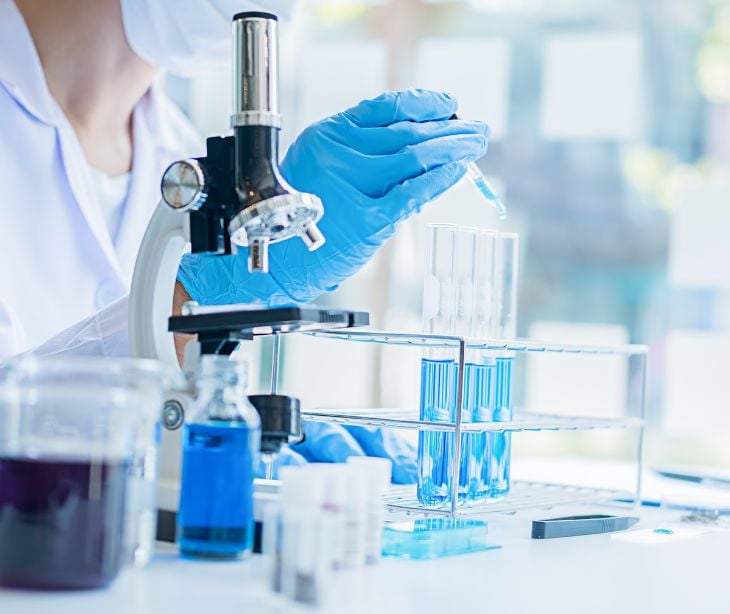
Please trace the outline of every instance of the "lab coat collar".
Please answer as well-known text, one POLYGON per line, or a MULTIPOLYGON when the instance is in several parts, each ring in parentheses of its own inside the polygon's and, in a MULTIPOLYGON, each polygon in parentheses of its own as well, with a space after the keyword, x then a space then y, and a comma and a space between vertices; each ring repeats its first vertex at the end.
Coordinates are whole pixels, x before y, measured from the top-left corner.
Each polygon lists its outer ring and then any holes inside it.
POLYGON ((59 122, 59 110, 49 91, 41 63, 32 38, 21 13, 13 0, 0 0, 0 82, 25 110, 41 122, 54 126, 59 122))
POLYGON ((159 180, 158 157, 155 150, 163 144, 155 143, 149 130, 148 121, 149 107, 153 105, 156 94, 151 90, 138 102, 133 115, 133 154, 131 180, 115 244, 125 283, 130 286, 134 266, 141 241, 157 201, 155 197, 159 192, 159 180))
POLYGON ((160 182, 163 171, 170 163, 181 158, 205 155, 203 141, 176 106, 172 104, 163 91, 161 84, 155 83, 135 107, 133 119, 134 146, 131 185, 115 244, 125 282, 130 285, 137 254, 150 219, 160 199, 160 182))

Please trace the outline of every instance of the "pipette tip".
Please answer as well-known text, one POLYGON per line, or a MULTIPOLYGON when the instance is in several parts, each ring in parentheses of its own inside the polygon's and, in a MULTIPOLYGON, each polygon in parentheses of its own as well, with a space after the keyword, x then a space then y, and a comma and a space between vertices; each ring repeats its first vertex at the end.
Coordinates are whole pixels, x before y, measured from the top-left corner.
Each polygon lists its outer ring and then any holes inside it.
POLYGON ((506 219, 507 215, 507 210, 503 202, 499 199, 479 168, 475 163, 472 162, 467 165, 467 174, 469 178, 486 200, 490 202, 495 209, 500 220, 506 219))

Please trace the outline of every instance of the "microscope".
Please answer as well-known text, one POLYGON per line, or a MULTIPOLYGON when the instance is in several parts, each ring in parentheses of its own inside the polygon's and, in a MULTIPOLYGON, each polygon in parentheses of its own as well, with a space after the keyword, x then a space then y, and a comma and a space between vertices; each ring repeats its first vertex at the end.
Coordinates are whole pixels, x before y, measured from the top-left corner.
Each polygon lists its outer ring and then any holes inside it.
POLYGON ((281 128, 278 85, 278 17, 265 12, 244 12, 233 16, 233 111, 231 117, 232 135, 207 138, 207 156, 176 161, 167 168, 161 180, 161 198, 145 234, 136 263, 130 295, 129 335, 131 355, 142 358, 154 358, 178 367, 172 333, 196 334, 198 339, 187 344, 185 359, 189 390, 167 394, 162 416, 158 495, 159 519, 158 536, 170 538, 179 492, 181 443, 180 430, 194 393, 193 375, 200 353, 230 354, 240 343, 261 335, 274 335, 271 394, 253 395, 249 399, 262 417, 262 454, 274 455, 282 445, 302 439, 299 399, 276 393, 280 335, 295 331, 368 326, 368 313, 310 307, 257 309, 244 305, 201 306, 191 302, 184 306, 181 315, 169 317, 179 260, 189 242, 192 253, 206 252, 222 257, 237 253, 238 248, 248 248, 248 271, 267 274, 269 245, 286 240, 302 240, 311 252, 326 242, 317 224, 325 212, 319 196, 294 190, 282 177, 278 161, 279 132, 281 128))

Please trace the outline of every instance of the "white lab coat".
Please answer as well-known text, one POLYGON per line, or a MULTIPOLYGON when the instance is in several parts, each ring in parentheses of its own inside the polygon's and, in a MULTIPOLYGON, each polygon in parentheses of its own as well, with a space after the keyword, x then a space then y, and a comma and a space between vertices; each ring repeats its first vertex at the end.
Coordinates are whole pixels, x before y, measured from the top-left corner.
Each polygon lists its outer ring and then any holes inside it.
POLYGON ((87 354, 124 355, 127 351, 127 317, 126 302, 136 257, 146 226, 159 199, 159 181, 164 168, 174 159, 202 154, 204 145, 183 114, 154 86, 137 105, 133 118, 134 145, 131 184, 115 241, 110 236, 94 191, 90 170, 75 132, 48 89, 36 49, 19 11, 12 0, 0 0, 0 217, 0 359, 31 350, 46 354, 68 351, 87 354))

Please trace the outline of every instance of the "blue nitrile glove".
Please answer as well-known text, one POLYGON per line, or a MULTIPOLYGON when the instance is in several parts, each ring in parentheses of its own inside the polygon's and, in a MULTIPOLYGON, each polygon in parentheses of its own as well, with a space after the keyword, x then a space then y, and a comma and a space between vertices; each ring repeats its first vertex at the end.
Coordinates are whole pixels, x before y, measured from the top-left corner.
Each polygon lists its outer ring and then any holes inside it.
MULTIPOLYGON (((274 477, 277 477, 280 467, 288 465, 300 465, 309 462, 320 462, 341 463, 351 456, 376 456, 390 459, 393 464, 393 482, 401 484, 406 483, 414 483, 416 479, 416 448, 390 430, 373 427, 347 426, 304 420, 303 425, 306 439, 301 443, 282 448, 274 462, 274 477)), ((263 477, 266 473, 262 462, 259 467, 258 476, 263 477)))
POLYGON ((270 275, 248 273, 246 249, 235 256, 185 255, 177 276, 192 298, 202 304, 261 302, 270 306, 307 302, 330 290, 362 267, 395 231, 397 223, 405 219, 456 183, 465 173, 465 162, 480 158, 486 152, 488 129, 485 123, 448 119, 457 110, 457 102, 447 94, 423 90, 411 90, 403 92, 389 92, 308 127, 291 147, 282 164, 282 173, 295 189, 319 195, 326 211, 319 225, 326 238, 325 246, 310 253, 301 241, 293 239, 269 247, 270 275))

